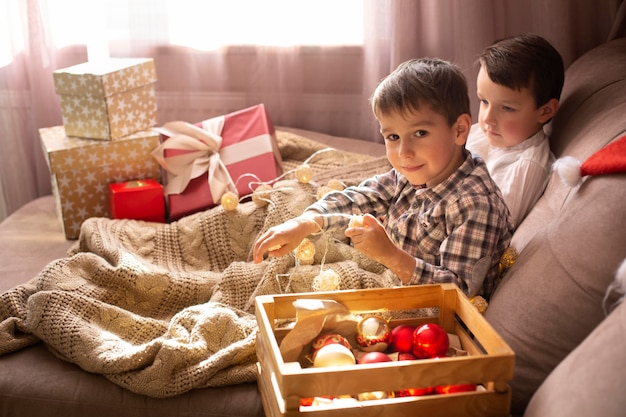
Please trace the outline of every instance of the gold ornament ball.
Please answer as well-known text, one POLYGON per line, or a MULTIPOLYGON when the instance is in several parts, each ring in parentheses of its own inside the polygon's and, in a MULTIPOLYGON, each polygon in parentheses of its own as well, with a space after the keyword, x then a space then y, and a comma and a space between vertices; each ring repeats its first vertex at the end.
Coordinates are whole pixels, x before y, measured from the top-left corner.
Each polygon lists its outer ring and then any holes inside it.
POLYGON ((487 309, 488 305, 487 301, 481 296, 478 295, 470 298, 470 302, 476 307, 479 312, 479 313, 483 314, 487 309))
POLYGON ((512 247, 508 247, 504 252, 501 257, 500 262, 502 264, 503 268, 508 269, 513 266, 517 259, 518 255, 518 253, 516 249, 512 247))
POLYGON ((268 191, 272 190, 272 186, 268 184, 260 184, 254 191, 252 195, 252 200, 257 207, 263 207, 269 204, 270 192, 268 191))
POLYGON ((220 202, 225 211, 233 211, 237 209, 239 203, 239 199, 238 195, 233 192, 226 192, 221 198, 220 202))
POLYGON ((312 178, 312 171, 311 167, 307 164, 303 164, 299 166, 298 166, 295 171, 295 175, 297 179, 300 183, 302 183, 306 184, 310 182, 312 178))

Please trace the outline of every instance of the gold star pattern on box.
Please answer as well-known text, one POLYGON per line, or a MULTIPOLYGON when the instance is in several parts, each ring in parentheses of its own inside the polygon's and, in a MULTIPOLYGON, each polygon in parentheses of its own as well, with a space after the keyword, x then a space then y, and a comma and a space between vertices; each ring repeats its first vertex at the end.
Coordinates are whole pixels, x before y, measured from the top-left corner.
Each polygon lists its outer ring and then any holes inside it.
POLYGON ((50 169, 57 208, 65 234, 68 239, 77 238, 83 221, 90 217, 110 217, 108 197, 108 183, 151 178, 160 180, 160 165, 151 155, 151 151, 159 145, 160 134, 152 130, 142 131, 115 141, 96 141, 66 136, 63 125, 40 129, 40 135, 45 155, 50 169))
POLYGON ((136 132, 155 126, 157 122, 157 106, 154 85, 157 77, 153 58, 112 58, 103 62, 88 62, 56 71, 53 74, 55 89, 60 99, 64 125, 67 135, 85 138, 107 140, 115 140, 136 132))

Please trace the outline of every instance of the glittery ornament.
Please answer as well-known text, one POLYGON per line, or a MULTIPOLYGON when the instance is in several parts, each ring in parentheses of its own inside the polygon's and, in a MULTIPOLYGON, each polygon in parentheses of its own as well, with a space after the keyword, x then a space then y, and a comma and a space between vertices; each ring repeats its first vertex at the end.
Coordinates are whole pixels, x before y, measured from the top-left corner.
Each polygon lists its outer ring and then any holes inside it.
POLYGON ((269 192, 273 187, 269 184, 260 184, 254 191, 252 195, 252 200, 257 207, 263 207, 269 204, 270 193, 269 192))
POLYGON ((376 351, 381 352, 387 349, 389 343, 391 338, 391 331, 388 323, 385 319, 375 316, 366 316, 357 323, 357 334, 356 339, 362 350, 367 352, 376 351))
POLYGON ((312 170, 309 164, 303 164, 299 166, 298 166, 295 171, 295 175, 297 179, 300 183, 302 183, 306 184, 310 182, 312 178, 312 170))
POLYGON ((474 296, 469 299, 472 304, 476 307, 481 314, 483 314, 486 310, 488 306, 488 304, 486 300, 481 296, 474 296))
POLYGON ((314 291, 334 291, 339 289, 340 283, 340 277, 334 270, 328 269, 320 272, 313 280, 312 287, 314 291))
POLYGON ((305 238, 295 250, 295 255, 300 262, 300 263, 305 265, 309 265, 313 264, 314 260, 314 256, 316 251, 314 245, 309 239, 305 238))
POLYGON ((513 266, 517 260, 518 254, 517 250, 512 247, 508 247, 503 253, 500 259, 499 264, 499 273, 501 274, 513 266))
POLYGON ((239 199, 238 195, 233 192, 228 192, 224 193, 221 198, 220 202, 225 211, 233 211, 237 209, 239 203, 239 199))

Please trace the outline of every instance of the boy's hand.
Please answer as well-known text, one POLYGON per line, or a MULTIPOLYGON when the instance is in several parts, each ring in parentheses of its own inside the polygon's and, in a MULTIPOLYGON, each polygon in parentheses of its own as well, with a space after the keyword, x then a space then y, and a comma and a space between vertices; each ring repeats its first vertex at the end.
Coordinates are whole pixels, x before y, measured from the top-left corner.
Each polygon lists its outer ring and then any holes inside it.
POLYGON ((320 227, 315 219, 308 217, 299 217, 275 226, 269 229, 255 242, 253 256, 254 263, 261 263, 264 255, 267 251, 269 256, 278 257, 286 255, 298 247, 304 238, 311 234, 319 231, 320 227))
POLYGON ((384 265, 397 275, 400 280, 405 284, 409 283, 414 273, 416 262, 415 258, 394 244, 388 236, 382 224, 370 214, 367 214, 362 217, 363 223, 363 227, 350 227, 345 231, 345 235, 351 239, 354 248, 358 250, 370 258, 384 265))
POLYGON ((397 247, 389 238, 382 224, 370 214, 366 214, 362 216, 362 222, 356 222, 357 226, 352 223, 345 232, 345 236, 351 239, 354 248, 358 250, 370 258, 383 264, 386 264, 385 260, 394 256, 397 252, 397 247), (362 226, 357 224, 362 223, 362 226))

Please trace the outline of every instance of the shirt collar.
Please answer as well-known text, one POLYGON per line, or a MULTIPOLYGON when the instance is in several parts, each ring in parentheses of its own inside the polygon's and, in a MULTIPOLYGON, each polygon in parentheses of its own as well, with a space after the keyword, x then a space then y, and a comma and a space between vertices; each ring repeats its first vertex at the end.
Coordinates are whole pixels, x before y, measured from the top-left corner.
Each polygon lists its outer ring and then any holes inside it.
POLYGON ((468 150, 463 150, 465 159, 462 164, 446 179, 433 187, 425 187, 416 186, 415 191, 418 195, 427 193, 434 195, 442 195, 447 193, 451 189, 456 188, 459 184, 463 182, 465 178, 471 174, 475 168, 476 164, 472 155, 468 150))

